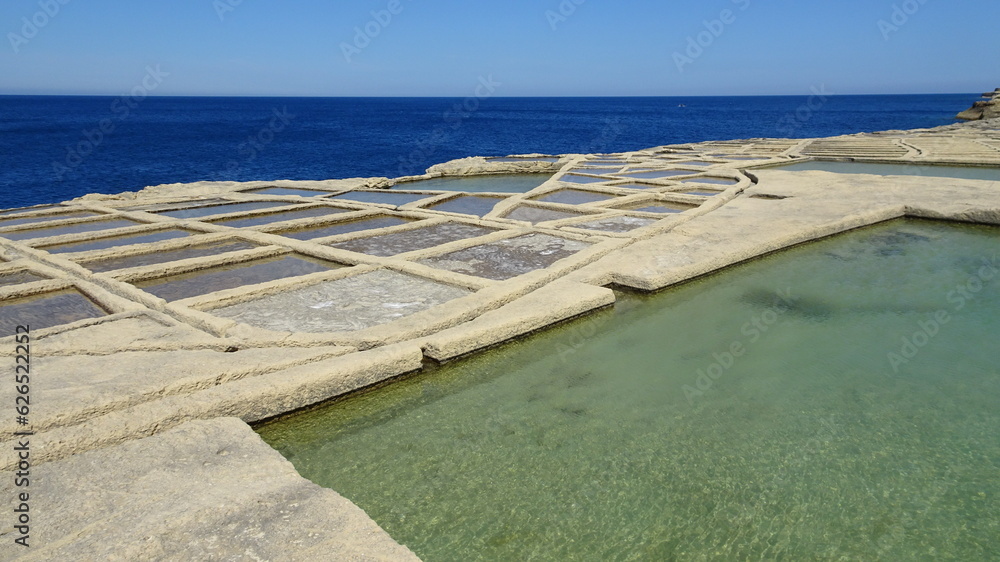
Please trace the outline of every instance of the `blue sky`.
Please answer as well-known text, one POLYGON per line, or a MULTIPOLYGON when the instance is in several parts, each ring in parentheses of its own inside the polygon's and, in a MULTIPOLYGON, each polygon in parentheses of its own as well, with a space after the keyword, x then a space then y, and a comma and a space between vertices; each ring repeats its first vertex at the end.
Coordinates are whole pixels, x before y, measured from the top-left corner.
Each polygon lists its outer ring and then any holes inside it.
POLYGON ((815 86, 836 94, 981 92, 1000 85, 994 60, 999 44, 1000 1, 980 0, 959 3, 942 0, 798 0, 625 1, 591 0, 141 0, 4 0, 0 8, 0 28, 5 38, 0 50, 0 94, 123 94, 140 84, 151 66, 166 75, 153 95, 450 96, 472 96, 481 79, 492 77, 498 96, 725 95, 806 94, 815 86))

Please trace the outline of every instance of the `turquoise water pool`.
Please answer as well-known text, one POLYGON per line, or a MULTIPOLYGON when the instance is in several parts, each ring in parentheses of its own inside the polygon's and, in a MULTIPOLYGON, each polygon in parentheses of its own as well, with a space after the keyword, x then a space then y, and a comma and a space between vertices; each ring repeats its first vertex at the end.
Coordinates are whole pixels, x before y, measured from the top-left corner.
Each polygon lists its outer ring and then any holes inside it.
POLYGON ((992 167, 976 167, 906 164, 846 162, 815 161, 808 161, 768 169, 787 171, 825 171, 839 173, 918 176, 965 179, 1000 181, 1000 168, 992 167))
POLYGON ((614 308, 369 392, 261 426, 257 431, 308 478, 353 500, 399 541, 425 560, 985 560, 1000 558, 1000 345, 1000 229, 900 220, 789 250, 652 296, 621 295, 614 308))

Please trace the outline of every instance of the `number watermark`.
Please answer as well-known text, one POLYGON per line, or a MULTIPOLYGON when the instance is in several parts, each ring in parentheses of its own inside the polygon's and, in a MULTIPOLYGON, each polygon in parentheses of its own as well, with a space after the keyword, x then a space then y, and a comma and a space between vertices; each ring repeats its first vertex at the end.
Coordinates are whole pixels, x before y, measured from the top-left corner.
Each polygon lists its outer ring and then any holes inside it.
POLYGON ((25 325, 18 325, 15 332, 16 353, 14 374, 15 390, 15 419, 21 429, 13 433, 15 444, 13 448, 17 461, 14 477, 15 494, 14 523, 14 543, 24 547, 29 547, 31 518, 30 503, 30 437, 34 434, 30 429, 31 404, 30 399, 30 327, 25 325))

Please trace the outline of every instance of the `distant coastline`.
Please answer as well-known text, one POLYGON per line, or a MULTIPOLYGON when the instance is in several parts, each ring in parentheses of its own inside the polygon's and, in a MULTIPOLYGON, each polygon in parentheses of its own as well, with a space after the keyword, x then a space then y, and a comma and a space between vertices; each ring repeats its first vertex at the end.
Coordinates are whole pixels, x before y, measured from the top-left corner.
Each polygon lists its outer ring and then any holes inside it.
POLYGON ((959 114, 957 118, 963 120, 975 120, 988 119, 1000 117, 1000 88, 996 88, 993 92, 988 92, 981 95, 988 100, 975 102, 971 108, 959 114))

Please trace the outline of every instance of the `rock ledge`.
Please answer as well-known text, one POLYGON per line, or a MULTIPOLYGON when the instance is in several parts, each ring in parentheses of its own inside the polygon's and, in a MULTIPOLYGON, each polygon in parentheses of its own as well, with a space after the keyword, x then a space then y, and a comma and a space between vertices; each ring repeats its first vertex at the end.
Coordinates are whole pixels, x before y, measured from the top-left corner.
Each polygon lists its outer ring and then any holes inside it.
POLYGON ((995 118, 1000 117, 1000 87, 994 91, 982 94, 984 98, 991 98, 987 101, 976 101, 971 108, 958 114, 957 118, 970 121, 995 118))

